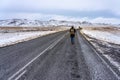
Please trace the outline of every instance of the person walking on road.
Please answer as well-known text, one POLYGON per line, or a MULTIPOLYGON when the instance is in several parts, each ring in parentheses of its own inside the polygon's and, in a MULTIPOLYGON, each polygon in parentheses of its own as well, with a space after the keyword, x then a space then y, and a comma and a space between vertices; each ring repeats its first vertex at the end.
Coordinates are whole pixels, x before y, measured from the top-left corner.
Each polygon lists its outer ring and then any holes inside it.
POLYGON ((70 32, 71 44, 74 44, 74 40, 76 31, 73 25, 70 29, 70 32))

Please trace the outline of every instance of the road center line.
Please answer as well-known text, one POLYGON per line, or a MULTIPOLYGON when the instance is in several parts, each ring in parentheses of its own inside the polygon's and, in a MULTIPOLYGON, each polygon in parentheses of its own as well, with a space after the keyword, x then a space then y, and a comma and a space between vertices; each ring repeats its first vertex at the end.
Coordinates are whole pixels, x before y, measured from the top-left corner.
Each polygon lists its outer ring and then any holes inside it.
POLYGON ((28 71, 26 70, 22 72, 19 76, 14 79, 17 80, 28 71))
POLYGON ((51 49, 59 42, 64 38, 66 34, 64 35, 52 44, 44 50, 38 55, 29 62, 23 67, 20 69, 10 77, 9 76, 8 80, 11 80, 16 76, 27 67, 39 57, 44 53, 50 49, 51 49))

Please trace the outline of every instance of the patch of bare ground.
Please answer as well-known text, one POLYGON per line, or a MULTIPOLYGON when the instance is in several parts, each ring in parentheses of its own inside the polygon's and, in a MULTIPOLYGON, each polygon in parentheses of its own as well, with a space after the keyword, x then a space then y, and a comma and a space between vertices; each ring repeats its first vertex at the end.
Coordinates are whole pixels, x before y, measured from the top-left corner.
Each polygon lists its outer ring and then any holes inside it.
POLYGON ((0 32, 5 32, 3 33, 12 32, 20 32, 33 31, 60 31, 67 30, 69 28, 67 27, 0 27, 0 32))
POLYGON ((120 27, 108 26, 110 27, 87 27, 83 28, 84 30, 93 31, 97 31, 106 32, 116 35, 120 35, 120 27))
POLYGON ((119 32, 120 31, 120 27, 108 26, 110 27, 94 27, 90 26, 92 27, 83 27, 83 29, 88 30, 92 30, 105 31, 110 32, 115 31, 119 32))

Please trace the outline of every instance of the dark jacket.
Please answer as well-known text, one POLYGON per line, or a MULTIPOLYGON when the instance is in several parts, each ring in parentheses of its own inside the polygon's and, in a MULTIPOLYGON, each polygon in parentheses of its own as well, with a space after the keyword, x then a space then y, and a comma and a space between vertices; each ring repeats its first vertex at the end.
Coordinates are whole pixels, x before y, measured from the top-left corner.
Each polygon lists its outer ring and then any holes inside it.
POLYGON ((70 30, 70 37, 75 37, 76 30, 72 27, 70 30))

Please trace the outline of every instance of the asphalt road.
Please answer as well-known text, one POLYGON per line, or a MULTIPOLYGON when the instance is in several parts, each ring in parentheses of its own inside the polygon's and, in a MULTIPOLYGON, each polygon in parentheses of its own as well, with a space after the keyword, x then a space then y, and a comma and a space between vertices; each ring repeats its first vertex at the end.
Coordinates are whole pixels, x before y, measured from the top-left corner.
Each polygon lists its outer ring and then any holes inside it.
POLYGON ((102 58, 98 55, 97 54, 87 41, 84 39, 82 35, 77 32, 76 35, 75 39, 75 43, 73 46, 70 42, 70 40, 68 32, 61 32, 53 34, 46 36, 45 36, 32 40, 21 43, 6 47, 0 48, 0 80, 119 80, 119 76, 108 66, 102 58))

